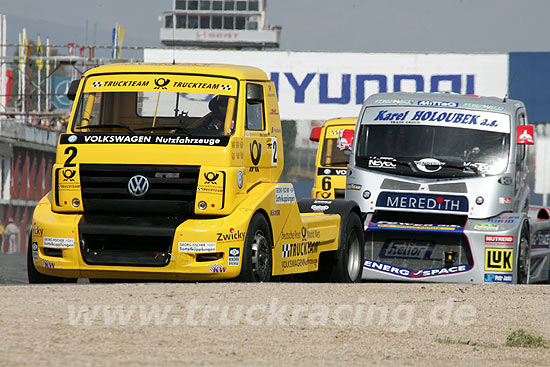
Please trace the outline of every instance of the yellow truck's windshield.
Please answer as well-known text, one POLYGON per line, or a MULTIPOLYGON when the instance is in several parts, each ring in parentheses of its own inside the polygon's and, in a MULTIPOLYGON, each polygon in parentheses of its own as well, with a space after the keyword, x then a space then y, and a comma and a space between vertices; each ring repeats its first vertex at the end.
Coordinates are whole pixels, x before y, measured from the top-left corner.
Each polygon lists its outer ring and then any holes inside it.
POLYGON ((237 85, 235 80, 227 79, 186 75, 168 75, 160 77, 157 75, 123 74, 121 75, 104 75, 94 76, 87 79, 79 100, 72 127, 72 132, 107 132, 167 134, 213 135, 220 136, 232 134, 235 126, 235 105, 237 85))

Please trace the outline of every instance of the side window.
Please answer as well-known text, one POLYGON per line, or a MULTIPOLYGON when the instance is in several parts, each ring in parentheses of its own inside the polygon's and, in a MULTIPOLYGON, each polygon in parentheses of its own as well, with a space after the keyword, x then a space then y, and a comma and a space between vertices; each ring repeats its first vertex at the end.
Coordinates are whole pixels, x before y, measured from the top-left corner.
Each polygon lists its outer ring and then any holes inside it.
POLYGON ((246 129, 259 131, 264 130, 265 126, 264 121, 264 116, 263 89, 262 85, 258 84, 248 84, 247 87, 246 115, 246 129), (252 98, 248 97, 252 95, 252 98))

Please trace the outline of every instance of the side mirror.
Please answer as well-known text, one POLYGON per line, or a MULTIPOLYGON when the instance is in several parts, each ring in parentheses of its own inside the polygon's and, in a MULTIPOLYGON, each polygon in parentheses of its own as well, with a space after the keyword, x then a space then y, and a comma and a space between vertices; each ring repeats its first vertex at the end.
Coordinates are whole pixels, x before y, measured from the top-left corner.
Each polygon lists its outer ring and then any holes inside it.
POLYGON ((247 102, 256 103, 262 103, 264 100, 263 88, 262 85, 258 84, 249 84, 247 85, 246 96, 247 102))
POLYGON ((516 143, 519 145, 533 145, 534 143, 534 130, 532 125, 520 125, 518 126, 517 127, 517 136, 516 143))
POLYGON ((76 95, 80 81, 80 79, 76 80, 71 81, 71 83, 69 87, 66 95, 69 100, 74 101, 76 97, 76 95))
POLYGON ((344 151, 344 153, 349 152, 347 153, 351 152, 351 151, 353 144, 354 134, 354 130, 352 129, 344 129, 340 130, 339 135, 337 141, 337 148, 344 151))
POLYGON ((310 141, 319 142, 320 138, 321 132, 322 127, 314 127, 311 132, 310 137, 310 141))

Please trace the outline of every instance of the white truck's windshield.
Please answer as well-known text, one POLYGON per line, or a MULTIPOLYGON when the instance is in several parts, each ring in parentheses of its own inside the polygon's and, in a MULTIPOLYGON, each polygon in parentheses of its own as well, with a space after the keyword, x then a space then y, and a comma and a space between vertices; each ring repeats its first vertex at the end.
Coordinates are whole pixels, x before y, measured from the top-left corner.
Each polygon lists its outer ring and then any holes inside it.
POLYGON ((483 174, 491 175, 503 173, 507 166, 510 147, 510 119, 508 115, 500 113, 454 109, 407 107, 375 107, 366 109, 358 136, 356 156, 356 164, 361 167, 396 174, 421 177, 459 177, 483 174))

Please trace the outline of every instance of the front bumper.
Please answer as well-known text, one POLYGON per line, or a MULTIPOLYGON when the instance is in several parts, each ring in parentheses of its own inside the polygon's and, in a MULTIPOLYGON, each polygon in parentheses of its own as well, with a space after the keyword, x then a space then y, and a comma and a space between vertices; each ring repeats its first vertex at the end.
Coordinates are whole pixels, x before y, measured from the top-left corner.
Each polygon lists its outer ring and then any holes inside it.
POLYGON ((518 225, 512 225, 496 227, 486 225, 487 221, 470 220, 464 228, 418 226, 399 228, 400 224, 396 224, 384 231, 367 229, 365 233, 366 247, 366 257, 363 268, 363 279, 370 280, 458 283, 516 283, 517 245, 521 221, 517 221, 518 225), (448 247, 457 253, 457 245, 461 241, 456 261, 445 263, 444 252, 435 253, 435 244, 448 247), (437 261, 430 260, 427 264, 420 265, 419 257, 441 259, 437 261), (378 248, 372 238, 378 238, 378 248), (417 266, 409 266, 412 262, 417 266))
POLYGON ((166 232, 167 228, 159 228, 153 225, 149 228, 139 223, 133 227, 128 224, 129 218, 111 217, 111 223, 88 223, 86 227, 81 214, 59 214, 51 211, 49 203, 45 199, 37 207, 34 213, 32 231, 33 259, 36 269, 41 273, 54 276, 72 278, 139 279, 156 280, 217 280, 234 278, 240 274, 245 236, 251 213, 248 209, 239 209, 227 216, 213 219, 187 219, 175 225, 168 244, 164 248, 160 245, 147 246, 147 235, 151 234, 154 241, 154 232, 166 232), (121 238, 121 237, 139 239, 133 249, 131 243, 120 245, 121 238), (109 243, 109 232, 112 236, 114 243, 109 243), (132 227, 135 230, 134 237, 130 237, 132 227), (97 236, 93 242, 89 240, 92 235, 97 236))

